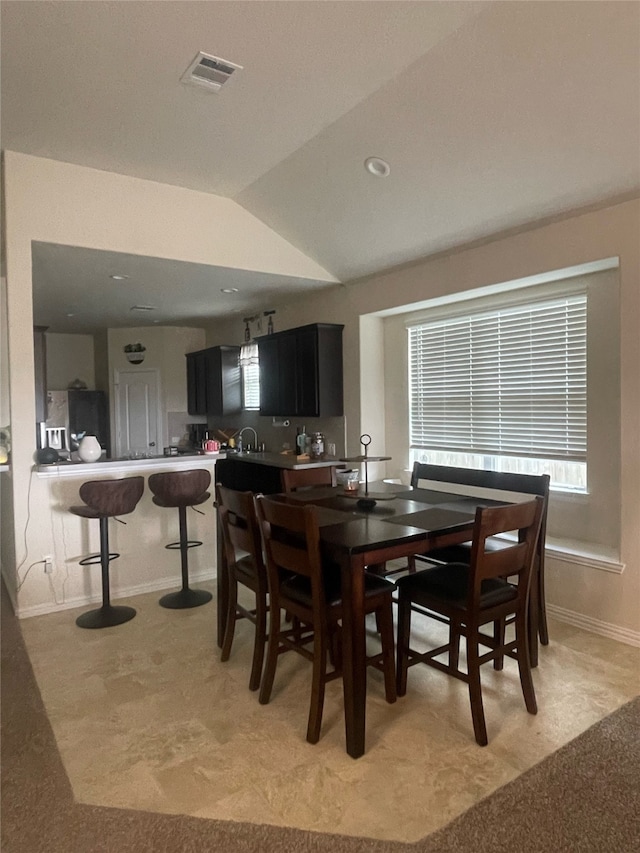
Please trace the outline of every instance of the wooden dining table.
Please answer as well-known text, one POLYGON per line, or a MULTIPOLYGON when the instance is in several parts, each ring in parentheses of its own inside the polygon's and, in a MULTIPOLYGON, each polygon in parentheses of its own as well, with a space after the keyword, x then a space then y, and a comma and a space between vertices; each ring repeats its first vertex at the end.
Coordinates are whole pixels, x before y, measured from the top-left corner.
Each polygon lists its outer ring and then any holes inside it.
POLYGON ((498 505, 499 501, 434 490, 417 489, 395 484, 371 483, 368 491, 378 497, 374 505, 368 508, 361 505, 361 496, 348 496, 341 487, 324 487, 278 496, 281 500, 315 505, 317 512, 323 553, 341 568, 343 608, 343 680, 346 751, 356 759, 365 753, 366 707, 366 641, 364 599, 365 568, 470 540, 477 506, 498 505))

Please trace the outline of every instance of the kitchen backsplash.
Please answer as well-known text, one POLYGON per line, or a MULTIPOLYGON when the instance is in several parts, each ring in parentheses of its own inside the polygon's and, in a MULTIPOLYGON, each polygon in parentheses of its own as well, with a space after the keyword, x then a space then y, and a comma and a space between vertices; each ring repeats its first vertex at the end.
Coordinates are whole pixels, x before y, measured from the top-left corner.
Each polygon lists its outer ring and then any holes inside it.
MULTIPOLYGON (((336 444, 336 457, 345 456, 345 417, 289 419, 289 426, 274 426, 274 420, 279 424, 285 419, 260 416, 257 412, 247 411, 241 414, 222 418, 209 418, 208 424, 211 437, 222 441, 222 437, 216 430, 222 430, 227 434, 230 430, 250 427, 256 430, 259 444, 264 442, 267 452, 279 452, 286 448, 295 449, 297 430, 303 427, 308 435, 318 431, 324 434, 326 450, 329 444, 336 444)), ((250 430, 243 434, 244 443, 255 444, 253 435, 250 430)))

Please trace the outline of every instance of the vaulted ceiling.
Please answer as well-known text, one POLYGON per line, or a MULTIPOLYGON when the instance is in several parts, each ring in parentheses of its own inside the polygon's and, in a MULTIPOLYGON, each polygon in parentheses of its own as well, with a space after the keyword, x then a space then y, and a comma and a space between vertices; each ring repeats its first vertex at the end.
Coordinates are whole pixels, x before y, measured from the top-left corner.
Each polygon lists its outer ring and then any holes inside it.
MULTIPOLYGON (((636 2, 405 2, 401 0, 323 0, 276 2, 270 0, 37 2, 1 2, 2 76, 2 148, 212 193, 235 200, 343 282, 534 221, 640 192, 640 5, 636 2), (216 94, 180 83, 181 77, 199 50, 242 66, 216 94), (391 166, 388 177, 374 177, 365 170, 364 161, 375 155, 391 166)), ((53 276, 53 264, 39 263, 38 279, 64 297, 65 281, 93 275, 90 254, 68 259, 68 275, 53 276)), ((198 268, 183 280, 180 297, 198 299, 198 268)), ((242 285, 259 302, 264 279, 246 275, 242 285)), ((149 291, 167 286, 160 271, 149 269, 149 291)))

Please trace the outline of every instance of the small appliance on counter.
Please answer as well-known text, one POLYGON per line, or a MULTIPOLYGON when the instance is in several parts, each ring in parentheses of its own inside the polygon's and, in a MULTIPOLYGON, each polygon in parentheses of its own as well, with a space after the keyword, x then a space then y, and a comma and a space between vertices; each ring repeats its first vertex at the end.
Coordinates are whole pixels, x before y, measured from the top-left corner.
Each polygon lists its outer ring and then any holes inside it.
POLYGON ((187 424, 188 430, 189 443, 191 448, 198 450, 202 448, 203 442, 209 438, 209 429, 207 423, 192 423, 187 424))

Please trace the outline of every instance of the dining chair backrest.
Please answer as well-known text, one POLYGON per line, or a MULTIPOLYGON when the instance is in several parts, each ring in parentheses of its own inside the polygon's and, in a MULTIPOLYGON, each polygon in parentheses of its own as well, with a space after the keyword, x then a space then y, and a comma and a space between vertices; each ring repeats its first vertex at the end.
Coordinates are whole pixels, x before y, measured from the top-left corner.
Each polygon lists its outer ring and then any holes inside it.
POLYGON ((469 579, 469 600, 471 605, 479 607, 483 581, 494 578, 517 577, 517 596, 523 603, 527 601, 536 545, 539 537, 544 504, 544 499, 537 495, 533 501, 496 507, 477 507, 473 533, 469 579), (509 532, 517 532, 517 539, 505 547, 498 550, 485 547, 489 537, 509 532))
POLYGON ((418 487, 421 481, 427 481, 466 486, 470 486, 475 488, 538 495, 548 500, 549 492, 549 474, 535 475, 493 471, 415 462, 413 468, 410 482, 412 487, 418 487))
POLYGON ((262 543, 259 526, 255 509, 253 492, 240 492, 225 487, 217 482, 216 487, 216 501, 222 529, 223 542, 227 559, 230 564, 235 564, 241 555, 248 554, 252 559, 257 567, 263 566, 262 543))
POLYGON ((256 499, 256 506, 265 548, 270 593, 277 590, 284 573, 293 573, 307 577, 310 582, 314 611, 324 609, 325 603, 320 546, 320 536, 315 507, 308 505, 292 505, 260 495, 256 499))
POLYGON ((546 635, 546 616, 544 612, 544 570, 545 548, 550 486, 550 478, 548 474, 534 475, 464 468, 415 462, 412 471, 411 486, 415 488, 423 481, 465 486, 481 489, 524 494, 539 496, 543 499, 541 526, 536 548, 536 558, 540 590, 539 598, 542 611, 541 617, 546 635))
POLYGON ((325 466, 300 469, 282 469, 282 485, 283 491, 287 493, 295 491, 299 489, 316 487, 321 486, 335 486, 337 483, 336 470, 336 466, 325 466))

